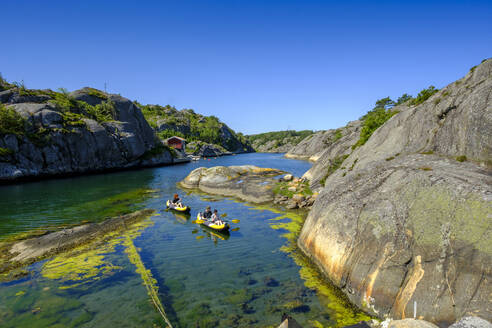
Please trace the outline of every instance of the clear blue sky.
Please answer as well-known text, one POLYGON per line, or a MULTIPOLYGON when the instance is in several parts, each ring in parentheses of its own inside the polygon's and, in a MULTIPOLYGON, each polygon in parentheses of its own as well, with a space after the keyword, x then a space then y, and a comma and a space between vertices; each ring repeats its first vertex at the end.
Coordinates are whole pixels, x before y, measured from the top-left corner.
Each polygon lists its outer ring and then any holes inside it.
POLYGON ((0 71, 8 81, 23 81, 28 88, 65 88, 72 90, 87 86, 103 89, 106 81, 109 91, 144 103, 171 104, 179 108, 192 108, 199 113, 217 116, 235 130, 246 134, 287 129, 327 129, 342 126, 366 113, 378 98, 389 96, 395 98, 405 92, 416 94, 419 90, 432 84, 440 88, 465 75, 469 68, 492 56, 492 1, 345 1, 204 1, 34 1, 2 1, 0 8, 0 71))

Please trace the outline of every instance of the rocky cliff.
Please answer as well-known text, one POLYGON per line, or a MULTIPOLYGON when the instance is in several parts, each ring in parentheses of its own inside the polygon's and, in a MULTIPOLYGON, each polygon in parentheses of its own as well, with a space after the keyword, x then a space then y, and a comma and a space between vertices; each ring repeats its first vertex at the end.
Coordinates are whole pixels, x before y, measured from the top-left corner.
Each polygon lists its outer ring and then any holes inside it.
POLYGON ((310 161, 315 162, 324 157, 330 156, 334 157, 344 155, 348 153, 350 148, 357 140, 360 134, 360 121, 354 121, 348 123, 345 127, 318 132, 305 138, 296 146, 289 150, 285 157, 289 158, 310 160, 310 161))
MULTIPOLYGON (((311 189, 316 190, 322 188, 330 167, 333 168, 340 165, 352 151, 352 148, 360 138, 361 124, 361 120, 349 122, 345 127, 339 129, 326 131, 324 135, 317 139, 302 141, 310 144, 305 148, 311 150, 312 154, 309 159, 315 162, 313 166, 302 176, 310 181, 311 189)), ((286 154, 286 157, 295 157, 295 152, 302 154, 302 149, 297 148, 286 154)))
POLYGON ((129 100, 118 95, 106 94, 96 89, 86 88, 71 93, 46 90, 30 90, 20 87, 4 84, 4 91, 0 92, 0 180, 10 180, 33 177, 72 174, 113 169, 173 163, 171 151, 161 144, 139 109, 129 100))
POLYGON ((412 317, 414 302, 417 302, 417 316, 445 327, 466 314, 480 316, 490 321, 492 317, 492 189, 491 158, 492 142, 492 60, 488 60, 475 67, 463 78, 445 87, 421 104, 414 106, 400 105, 398 112, 372 134, 366 143, 354 150, 346 147, 356 140, 355 133, 342 149, 331 154, 325 153, 326 161, 332 161, 340 154, 344 154, 330 174, 316 165, 306 175, 314 182, 326 180, 302 229, 298 244, 320 267, 334 283, 342 289, 355 304, 376 315, 397 318, 412 317))

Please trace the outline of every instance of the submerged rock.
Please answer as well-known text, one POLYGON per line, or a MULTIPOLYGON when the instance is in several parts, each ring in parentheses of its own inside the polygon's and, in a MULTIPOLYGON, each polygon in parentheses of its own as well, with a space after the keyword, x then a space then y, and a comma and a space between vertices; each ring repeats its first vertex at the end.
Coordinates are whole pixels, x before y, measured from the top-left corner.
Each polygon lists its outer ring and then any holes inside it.
POLYGON ((274 198, 273 187, 276 182, 275 177, 286 172, 275 169, 267 168, 262 168, 250 165, 242 166, 228 166, 230 167, 218 166, 209 168, 201 167, 194 170, 183 180, 178 184, 185 188, 196 188, 202 191, 213 194, 236 197, 242 200, 254 203, 261 203, 273 201, 274 198))
POLYGON ((4 244, 0 244, 0 273, 3 273, 49 256, 68 251, 78 246, 98 241, 103 241, 105 236, 112 232, 126 229, 133 224, 151 215, 155 211, 150 209, 146 209, 110 219, 108 219, 100 223, 90 223, 45 234, 41 236, 4 244))

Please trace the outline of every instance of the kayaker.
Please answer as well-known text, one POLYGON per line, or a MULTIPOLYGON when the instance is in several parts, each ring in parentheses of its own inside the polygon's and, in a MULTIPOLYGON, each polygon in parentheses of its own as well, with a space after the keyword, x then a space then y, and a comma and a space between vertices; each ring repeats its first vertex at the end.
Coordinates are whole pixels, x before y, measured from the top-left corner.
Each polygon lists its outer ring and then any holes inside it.
POLYGON ((211 219, 212 223, 213 223, 217 225, 222 225, 224 223, 220 218, 218 214, 218 212, 215 208, 211 219))
POLYGON ((218 212, 217 209, 214 209, 211 219, 212 222, 217 222, 215 221, 219 220, 218 212))
POLYGON ((206 219, 210 219, 212 216, 212 212, 210 206, 207 206, 205 211, 203 213, 203 218, 206 219))
POLYGON ((178 194, 174 194, 174 196, 172 202, 175 206, 182 207, 181 199, 180 198, 178 194))

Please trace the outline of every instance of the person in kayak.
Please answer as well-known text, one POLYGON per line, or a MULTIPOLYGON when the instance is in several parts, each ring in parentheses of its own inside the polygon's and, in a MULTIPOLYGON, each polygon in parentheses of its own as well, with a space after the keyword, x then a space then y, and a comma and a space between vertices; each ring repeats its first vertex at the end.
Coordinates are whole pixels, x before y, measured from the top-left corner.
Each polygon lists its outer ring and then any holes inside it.
POLYGON ((213 213, 211 217, 211 221, 213 222, 217 222, 215 221, 219 220, 218 212, 217 209, 214 209, 213 213))
POLYGON ((173 205, 179 207, 183 207, 181 201, 181 200, 178 194, 174 194, 174 199, 173 197, 172 203, 173 205))
POLYGON ((205 211, 203 213, 203 218, 206 219, 211 219, 212 215, 212 212, 210 206, 207 206, 205 211))
POLYGON ((214 224, 219 225, 223 224, 223 222, 220 218, 218 214, 218 213, 217 209, 214 209, 214 211, 212 215, 211 220, 214 224))

